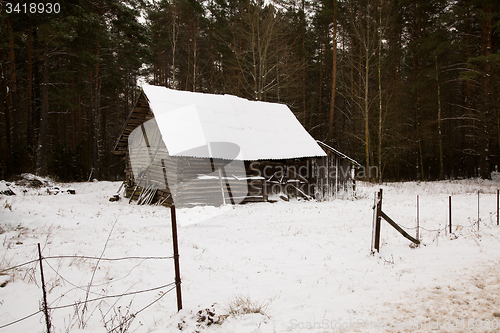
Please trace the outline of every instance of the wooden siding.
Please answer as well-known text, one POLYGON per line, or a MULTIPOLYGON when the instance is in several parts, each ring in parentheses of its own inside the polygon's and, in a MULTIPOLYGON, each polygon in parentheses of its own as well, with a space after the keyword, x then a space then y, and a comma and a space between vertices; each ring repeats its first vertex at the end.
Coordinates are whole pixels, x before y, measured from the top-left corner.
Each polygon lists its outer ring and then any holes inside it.
MULTIPOLYGON (((177 206, 211 205, 216 206, 233 203, 262 202, 268 200, 270 196, 279 195, 291 198, 296 198, 324 200, 335 197, 340 193, 351 193, 354 189, 355 181, 352 177, 353 164, 349 161, 329 152, 327 157, 272 161, 245 161, 245 167, 246 175, 235 175, 227 161, 213 159, 213 169, 211 159, 188 157, 169 157, 169 174, 177 179, 167 179, 167 188, 159 190, 150 203, 161 202, 169 207, 174 201, 177 206), (183 170, 176 173, 171 170, 183 170), (225 174, 217 170, 225 170, 225 174)), ((137 187, 133 200, 137 200, 144 187, 137 183, 127 160, 127 198, 132 194, 133 189, 137 187)), ((164 174, 161 167, 151 172, 164 174)))
POLYGON ((136 105, 133 109, 128 117, 122 130, 121 134, 116 143, 113 152, 116 155, 125 155, 128 151, 128 137, 133 130, 145 122, 155 117, 150 109, 149 104, 145 95, 142 91, 141 94, 136 105))
POLYGON ((355 179, 353 178, 354 166, 351 162, 331 152, 327 152, 328 156, 315 159, 313 170, 314 177, 315 175, 316 187, 315 198, 319 200, 323 200, 337 196, 342 193, 352 194, 355 189, 355 179))
POLYGON ((167 147, 150 151, 150 143, 153 143, 152 147, 160 146, 161 137, 159 130, 146 133, 143 124, 154 118, 145 95, 141 93, 138 102, 129 116, 115 147, 114 154, 124 155, 126 170, 126 197, 147 204, 160 203, 169 207, 174 203, 178 206, 211 205, 218 206, 223 204, 267 201, 270 196, 278 195, 288 197, 323 200, 336 197, 341 192, 352 192, 356 186, 352 171, 360 164, 323 143, 318 142, 326 153, 326 157, 277 160, 243 161, 244 165, 235 166, 236 162, 218 159, 168 156, 167 147), (128 140, 133 130, 142 125, 144 140, 142 148, 147 147, 147 158, 139 162, 134 161, 136 171, 139 175, 134 175, 129 153, 128 140))

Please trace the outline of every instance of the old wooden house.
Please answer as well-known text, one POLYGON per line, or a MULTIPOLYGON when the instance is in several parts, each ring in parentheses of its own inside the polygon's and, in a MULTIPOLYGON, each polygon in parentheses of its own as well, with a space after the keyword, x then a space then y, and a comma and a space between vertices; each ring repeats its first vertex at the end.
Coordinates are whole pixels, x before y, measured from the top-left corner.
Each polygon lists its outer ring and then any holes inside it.
POLYGON ((337 196, 340 192, 351 193, 354 189, 355 169, 359 166, 357 162, 325 144, 314 140, 302 126, 287 106, 281 104, 252 101, 228 95, 219 95, 172 90, 164 87, 144 85, 137 103, 128 118, 114 149, 114 154, 124 155, 126 166, 126 196, 141 203, 155 203, 181 206, 230 204, 266 201, 278 196, 285 198, 293 197, 323 200, 337 196))

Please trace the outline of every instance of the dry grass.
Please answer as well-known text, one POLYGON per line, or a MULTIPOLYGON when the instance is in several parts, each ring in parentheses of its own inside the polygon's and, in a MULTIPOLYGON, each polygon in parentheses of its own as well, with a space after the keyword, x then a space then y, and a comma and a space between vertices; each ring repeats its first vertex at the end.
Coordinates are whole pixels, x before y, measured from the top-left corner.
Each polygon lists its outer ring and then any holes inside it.
POLYGON ((266 312, 269 304, 265 302, 253 302, 250 298, 245 296, 239 295, 234 298, 227 306, 227 313, 232 316, 235 317, 246 314, 260 314, 264 316, 269 317, 266 312))

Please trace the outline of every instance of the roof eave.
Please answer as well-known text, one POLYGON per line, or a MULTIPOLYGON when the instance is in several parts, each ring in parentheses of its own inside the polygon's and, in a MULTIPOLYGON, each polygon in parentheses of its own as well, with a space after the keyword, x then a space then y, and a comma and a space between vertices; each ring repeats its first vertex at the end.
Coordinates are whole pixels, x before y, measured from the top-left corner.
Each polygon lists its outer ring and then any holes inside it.
POLYGON ((323 148, 329 150, 334 153, 340 157, 349 161, 357 167, 361 167, 361 164, 356 161, 348 156, 344 154, 330 146, 318 140, 315 141, 323 148))

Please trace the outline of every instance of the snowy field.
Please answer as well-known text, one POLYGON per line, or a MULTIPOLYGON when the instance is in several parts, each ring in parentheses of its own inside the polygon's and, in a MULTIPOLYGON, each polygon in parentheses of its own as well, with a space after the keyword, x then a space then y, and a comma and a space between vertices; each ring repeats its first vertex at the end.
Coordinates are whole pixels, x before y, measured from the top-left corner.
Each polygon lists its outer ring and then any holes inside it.
MULTIPOLYGON (((114 203, 108 200, 120 187, 120 182, 103 182, 56 184, 62 193, 48 194, 47 184, 39 188, 10 184, 16 196, 0 195, 1 270, 33 261, 29 264, 2 272, 0 283, 0 332, 42 332, 46 330, 45 318, 41 310, 42 298, 37 243, 41 244, 43 257, 74 256, 98 257, 102 260, 79 258, 53 258, 42 261, 53 332, 146 332, 430 332, 498 332, 500 327, 500 228, 496 224, 496 195, 500 182, 478 180, 437 182, 384 184, 383 211, 412 235, 416 233, 416 196, 419 195, 422 247, 415 248, 388 224, 383 221, 380 254, 370 255, 373 195, 380 186, 359 184, 356 200, 340 199, 327 202, 309 202, 297 201, 216 207, 200 207, 177 210, 183 309, 177 313, 173 259, 143 259, 143 257, 172 257, 170 208, 129 204, 127 198, 114 203), (451 194, 453 209, 453 234, 448 234, 448 198, 451 194), (141 259, 103 260, 139 256, 141 259), (68 194, 65 189, 75 189, 76 195, 68 194), (480 221, 478 232, 478 190, 480 221), (29 318, 10 324, 32 314, 29 318)), ((7 188, 6 182, 1 181, 0 192, 7 188)))

